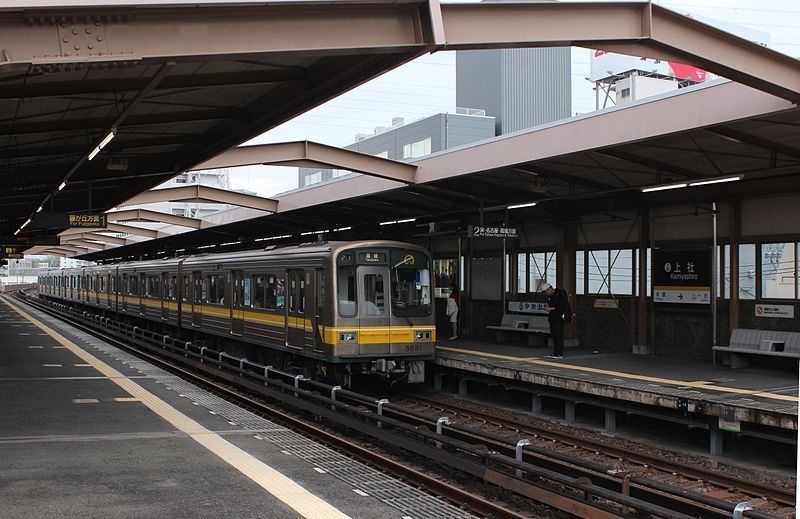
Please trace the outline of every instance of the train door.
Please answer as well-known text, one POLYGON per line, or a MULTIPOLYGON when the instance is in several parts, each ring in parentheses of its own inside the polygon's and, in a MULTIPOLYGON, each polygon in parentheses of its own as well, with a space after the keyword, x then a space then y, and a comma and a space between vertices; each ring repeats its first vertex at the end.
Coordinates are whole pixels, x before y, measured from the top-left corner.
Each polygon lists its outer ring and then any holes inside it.
POLYGON ((245 295, 245 288, 243 271, 233 271, 231 275, 231 280, 230 284, 232 293, 230 314, 231 330, 232 334, 241 336, 244 332, 244 317, 245 295))
POLYGON ((192 291, 192 326, 201 326, 202 322, 202 302, 204 298, 202 273, 198 271, 192 273, 193 290, 192 291))
POLYGON ((325 320, 324 317, 325 305, 326 283, 325 271, 322 268, 315 271, 315 283, 313 283, 313 288, 314 296, 309 298, 309 301, 316 301, 313 323, 314 345, 314 351, 318 353, 324 353, 325 320))
POLYGON ((162 273, 160 276, 160 287, 161 289, 160 294, 161 314, 161 318, 165 320, 169 320, 170 307, 172 296, 174 293, 174 287, 173 278, 166 274, 162 273))
POLYGON ((307 325, 305 308, 306 304, 306 273, 302 270, 289 270, 286 289, 288 293, 287 315, 286 326, 286 345, 298 349, 305 349, 307 343, 306 338, 307 333, 312 335, 313 341, 313 332, 310 325, 307 325))
POLYGON ((106 303, 107 307, 112 308, 112 295, 114 292, 114 276, 110 273, 106 275, 106 295, 105 293, 106 303))
POLYGON ((121 304, 123 312, 127 312, 128 308, 128 301, 130 292, 129 283, 129 278, 128 274, 122 274, 122 283, 119 289, 121 296, 121 304))
POLYGON ((388 353, 388 344, 391 338, 368 328, 388 326, 390 322, 390 314, 387 304, 389 300, 389 280, 387 268, 376 266, 359 266, 357 270, 359 311, 359 346, 361 354, 369 354, 388 353))
POLYGON ((146 300, 145 296, 147 295, 147 279, 144 273, 138 274, 139 279, 138 287, 139 285, 138 298, 138 307, 140 315, 146 315, 146 300))

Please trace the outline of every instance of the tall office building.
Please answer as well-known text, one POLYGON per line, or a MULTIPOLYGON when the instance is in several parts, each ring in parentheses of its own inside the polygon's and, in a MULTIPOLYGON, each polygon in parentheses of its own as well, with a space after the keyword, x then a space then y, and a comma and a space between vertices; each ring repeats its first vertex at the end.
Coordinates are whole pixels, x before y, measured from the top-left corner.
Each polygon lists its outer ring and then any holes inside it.
POLYGON ((487 116, 495 116, 497 136, 571 117, 571 47, 461 51, 456 53, 456 106, 483 109, 487 116))

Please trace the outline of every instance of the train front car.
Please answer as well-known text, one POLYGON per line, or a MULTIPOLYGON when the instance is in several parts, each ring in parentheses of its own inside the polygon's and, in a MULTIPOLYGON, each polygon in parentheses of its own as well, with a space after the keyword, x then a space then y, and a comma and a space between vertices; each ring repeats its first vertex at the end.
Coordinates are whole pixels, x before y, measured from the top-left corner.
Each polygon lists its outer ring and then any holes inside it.
POLYGON ((325 342, 333 346, 333 356, 336 363, 348 363, 351 371, 363 374, 378 374, 394 382, 420 383, 424 381, 425 362, 433 360, 435 335, 430 257, 424 249, 404 243, 382 241, 343 245, 332 251, 334 279, 332 303, 333 327, 325 331, 325 342))

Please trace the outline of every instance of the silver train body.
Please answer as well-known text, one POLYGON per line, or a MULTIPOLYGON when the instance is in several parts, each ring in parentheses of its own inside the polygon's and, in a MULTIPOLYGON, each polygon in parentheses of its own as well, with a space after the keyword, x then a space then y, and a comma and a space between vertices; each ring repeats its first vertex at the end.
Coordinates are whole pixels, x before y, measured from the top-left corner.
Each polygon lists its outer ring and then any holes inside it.
POLYGON ((39 279, 39 292, 41 296, 100 309, 104 312, 169 325, 187 338, 197 331, 233 344, 245 344, 253 360, 282 360, 339 377, 357 373, 376 373, 413 383, 423 381, 425 362, 433 359, 435 335, 431 259, 426 250, 414 245, 389 241, 364 241, 356 242, 329 242, 228 253, 197 255, 178 258, 49 271, 39 279))

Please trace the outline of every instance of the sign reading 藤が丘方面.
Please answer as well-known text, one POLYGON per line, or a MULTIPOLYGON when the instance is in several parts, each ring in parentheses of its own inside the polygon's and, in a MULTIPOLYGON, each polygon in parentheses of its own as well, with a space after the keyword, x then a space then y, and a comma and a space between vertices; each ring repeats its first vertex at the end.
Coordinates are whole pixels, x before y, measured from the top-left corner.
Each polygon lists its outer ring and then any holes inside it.
POLYGON ((757 304, 755 306, 755 316, 760 317, 785 318, 794 319, 794 306, 790 305, 779 305, 757 304))
POLYGON ((70 213, 68 216, 68 224, 70 228, 101 228, 106 227, 107 221, 107 214, 88 214, 70 213))
POLYGON ((711 303, 711 253, 709 249, 680 250, 656 249, 652 255, 653 300, 657 303, 692 304, 706 305, 711 303))
POLYGON ((475 225, 468 225, 468 237, 473 238, 517 238, 518 236, 517 228, 507 227, 481 226, 475 225))
POLYGON ((547 303, 526 302, 514 301, 510 301, 508 304, 508 309, 510 312, 536 314, 546 314, 548 313, 546 309, 547 303))

